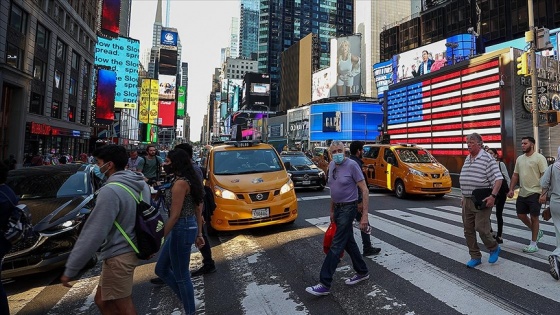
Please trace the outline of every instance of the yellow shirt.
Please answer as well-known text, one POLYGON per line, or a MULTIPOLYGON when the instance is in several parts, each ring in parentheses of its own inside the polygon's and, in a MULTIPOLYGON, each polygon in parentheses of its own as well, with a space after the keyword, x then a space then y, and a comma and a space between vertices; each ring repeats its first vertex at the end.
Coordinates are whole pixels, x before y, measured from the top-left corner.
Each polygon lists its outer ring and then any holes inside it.
POLYGON ((542 154, 536 152, 529 156, 525 154, 518 157, 515 164, 514 173, 517 173, 519 182, 520 189, 518 195, 522 197, 526 197, 532 194, 536 193, 540 194, 542 192, 540 182, 541 175, 545 172, 548 166, 546 159, 542 154))

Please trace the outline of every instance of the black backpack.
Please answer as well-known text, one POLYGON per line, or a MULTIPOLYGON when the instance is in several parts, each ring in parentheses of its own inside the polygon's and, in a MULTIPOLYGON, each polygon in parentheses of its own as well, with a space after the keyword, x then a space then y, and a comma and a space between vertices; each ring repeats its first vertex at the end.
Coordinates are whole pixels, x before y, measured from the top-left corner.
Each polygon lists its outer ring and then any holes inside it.
POLYGON ((26 238, 33 236, 33 231, 31 217, 29 210, 26 205, 20 204, 17 205, 12 203, 10 199, 4 192, 0 191, 12 205, 8 219, 7 223, 2 229, 4 236, 12 245, 26 238))
POLYGON ((138 258, 145 260, 152 258, 160 249, 164 240, 164 223, 163 218, 158 209, 143 201, 141 192, 139 198, 124 184, 116 182, 112 182, 108 184, 116 185, 124 189, 133 197, 137 204, 136 211, 136 220, 134 229, 136 236, 137 244, 134 243, 116 220, 114 224, 134 250, 138 258))

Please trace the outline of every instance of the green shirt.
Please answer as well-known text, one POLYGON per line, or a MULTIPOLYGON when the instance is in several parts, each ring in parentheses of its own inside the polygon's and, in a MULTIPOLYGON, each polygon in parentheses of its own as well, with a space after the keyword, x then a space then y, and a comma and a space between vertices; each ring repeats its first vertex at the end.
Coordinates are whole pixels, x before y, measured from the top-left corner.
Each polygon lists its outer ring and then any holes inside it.
POLYGON ((158 170, 157 165, 161 166, 163 162, 162 158, 158 156, 155 156, 154 159, 149 159, 146 157, 140 157, 140 160, 137 165, 137 170, 142 172, 145 178, 152 179, 158 177, 160 170, 158 170), (156 161, 157 158, 157 163, 156 161))
POLYGON ((546 170, 548 166, 546 159, 542 154, 536 152, 529 156, 525 154, 518 157, 515 164, 514 173, 517 173, 520 187, 519 196, 523 197, 527 197, 530 195, 535 193, 540 194, 542 191, 540 181, 541 176, 546 170))

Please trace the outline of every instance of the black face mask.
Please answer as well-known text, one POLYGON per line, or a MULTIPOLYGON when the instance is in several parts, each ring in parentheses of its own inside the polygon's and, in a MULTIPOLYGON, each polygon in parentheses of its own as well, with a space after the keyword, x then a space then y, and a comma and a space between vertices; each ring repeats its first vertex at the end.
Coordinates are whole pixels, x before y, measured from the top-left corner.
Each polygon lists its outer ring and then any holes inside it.
POLYGON ((163 169, 166 174, 171 174, 173 172, 172 169, 171 165, 163 165, 163 169))

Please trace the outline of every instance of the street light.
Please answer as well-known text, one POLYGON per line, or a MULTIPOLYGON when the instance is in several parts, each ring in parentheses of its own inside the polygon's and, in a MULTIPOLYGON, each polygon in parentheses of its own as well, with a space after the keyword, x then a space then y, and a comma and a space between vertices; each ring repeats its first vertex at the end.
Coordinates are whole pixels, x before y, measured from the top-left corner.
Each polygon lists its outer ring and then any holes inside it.
POLYGON ((367 114, 362 114, 360 115, 364 117, 364 142, 368 141, 367 140, 367 114))

